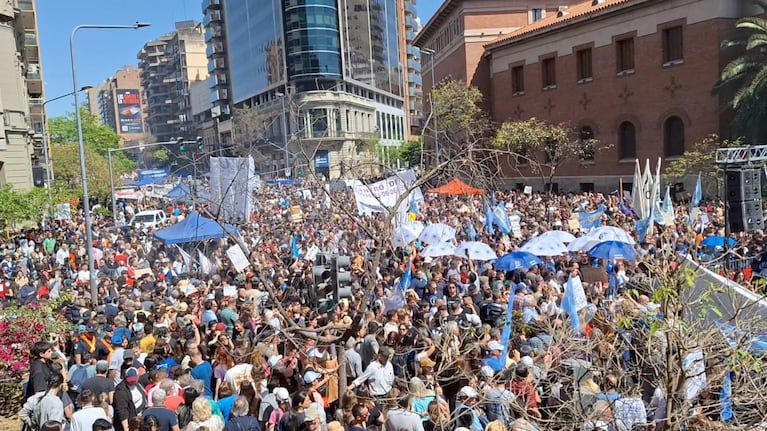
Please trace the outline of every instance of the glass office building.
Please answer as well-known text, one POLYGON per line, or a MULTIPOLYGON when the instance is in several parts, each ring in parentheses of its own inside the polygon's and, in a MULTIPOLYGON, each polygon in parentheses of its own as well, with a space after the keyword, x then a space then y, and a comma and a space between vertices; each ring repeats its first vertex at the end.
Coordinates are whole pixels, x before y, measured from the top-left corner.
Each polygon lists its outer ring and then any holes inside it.
POLYGON ((400 56, 398 14, 398 0, 241 0, 223 2, 226 20, 226 30, 233 103, 239 103, 286 82, 299 92, 312 90, 337 88, 340 81, 356 81, 395 96, 402 97, 405 66, 400 56))
MULTIPOLYGON (((239 0, 224 2, 226 24, 228 63, 232 92, 232 100, 236 103, 254 96, 267 89, 285 81, 285 69, 282 0, 239 0)), ((286 3, 299 3, 299 0, 287 0, 286 3)), ((324 0, 332 2, 335 0, 324 0)))

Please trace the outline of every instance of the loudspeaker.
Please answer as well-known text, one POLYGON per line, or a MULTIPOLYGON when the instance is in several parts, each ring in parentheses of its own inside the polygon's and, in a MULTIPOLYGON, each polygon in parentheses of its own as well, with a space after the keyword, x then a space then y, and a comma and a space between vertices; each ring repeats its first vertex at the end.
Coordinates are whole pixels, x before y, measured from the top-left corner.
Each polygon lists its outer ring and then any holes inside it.
POLYGON ((725 183, 726 199, 731 202, 748 201, 755 199, 761 199, 761 170, 745 168, 736 170, 728 170, 725 183))
POLYGON ((34 187, 45 187, 46 173, 44 167, 33 167, 32 169, 33 179, 33 183, 34 187))
POLYGON ((755 200, 736 202, 729 202, 728 219, 730 226, 730 231, 734 233, 739 232, 750 232, 756 230, 764 230, 764 223, 761 199, 753 199, 755 200))

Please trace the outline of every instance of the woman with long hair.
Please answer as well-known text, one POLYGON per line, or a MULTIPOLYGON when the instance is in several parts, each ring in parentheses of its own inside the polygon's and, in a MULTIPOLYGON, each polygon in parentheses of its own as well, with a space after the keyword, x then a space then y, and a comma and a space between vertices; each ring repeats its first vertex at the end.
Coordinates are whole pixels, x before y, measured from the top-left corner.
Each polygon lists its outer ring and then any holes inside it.
POLYGON ((414 377, 410 379, 408 386, 408 390, 412 399, 412 407, 413 411, 421 416, 422 422, 428 420, 428 412, 427 412, 429 404, 433 401, 438 400, 437 393, 433 390, 428 388, 424 382, 419 377, 414 377))
POLYGON ((235 365, 232 357, 229 351, 223 347, 218 347, 214 353, 213 362, 213 372, 216 383, 214 391, 214 399, 218 400, 219 396, 218 394, 221 383, 225 380, 226 372, 235 365))

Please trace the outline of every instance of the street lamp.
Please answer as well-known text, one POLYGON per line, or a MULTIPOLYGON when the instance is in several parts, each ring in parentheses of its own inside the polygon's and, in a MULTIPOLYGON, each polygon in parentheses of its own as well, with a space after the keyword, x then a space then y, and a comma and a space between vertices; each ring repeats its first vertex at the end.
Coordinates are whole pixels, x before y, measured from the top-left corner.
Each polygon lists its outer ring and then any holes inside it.
MULTIPOLYGON (((433 49, 425 48, 420 48, 421 52, 428 54, 430 57, 430 61, 431 65, 430 69, 431 77, 431 93, 433 96, 433 92, 436 85, 435 79, 434 66, 434 60, 435 52, 433 49)), ((437 165, 439 162, 439 132, 435 126, 435 158, 437 165)), ((434 97, 430 97, 431 107, 432 114, 434 112, 434 108, 435 102, 433 98, 434 97)))
MULTIPOLYGON (((46 125, 47 121, 47 114, 42 123, 42 133, 44 157, 46 168, 46 182, 48 194, 49 215, 52 210, 52 167, 50 157, 50 152, 49 148, 50 142, 47 135, 46 125)), ((48 103, 73 95, 76 92, 69 92, 69 93, 49 99, 48 99, 42 103, 42 112, 46 114, 45 107, 48 103)), ((83 86, 77 91, 84 91, 92 88, 92 86, 83 86)))
POLYGON ((91 220, 87 181, 87 176, 84 145, 83 141, 82 122, 78 97, 78 90, 75 55, 75 46, 74 42, 77 31, 81 29, 136 29, 146 27, 152 24, 137 22, 135 24, 129 25, 114 25, 86 24, 75 26, 70 35, 70 50, 71 68, 76 121, 77 125, 78 141, 82 187, 84 216, 86 235, 86 248, 88 256, 89 283, 90 287, 91 301, 98 302, 98 291, 95 274, 95 268, 93 250, 93 237, 91 229, 91 220))
POLYGON ((287 115, 285 105, 286 93, 276 92, 274 96, 280 97, 282 102, 282 110, 281 114, 282 120, 282 126, 283 138, 285 141, 284 147, 285 175, 287 179, 289 176, 289 149, 288 147, 289 143, 287 128, 287 121, 286 117, 287 115))

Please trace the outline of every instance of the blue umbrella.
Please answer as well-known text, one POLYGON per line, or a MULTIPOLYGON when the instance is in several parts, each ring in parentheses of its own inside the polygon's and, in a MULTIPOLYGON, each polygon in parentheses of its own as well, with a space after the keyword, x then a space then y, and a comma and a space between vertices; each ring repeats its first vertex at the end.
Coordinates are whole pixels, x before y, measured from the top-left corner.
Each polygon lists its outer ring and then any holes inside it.
POLYGON ((528 269, 535 265, 542 263, 541 259, 531 253, 522 251, 516 251, 504 255, 495 261, 495 266, 496 270, 509 271, 513 271, 521 269, 528 269))
MULTIPOLYGON (((702 240, 701 245, 705 247, 714 247, 718 246, 723 248, 725 243, 724 241, 724 237, 720 236, 709 236, 702 240)), ((728 246, 734 246, 737 241, 732 238, 728 238, 728 246)))
POLYGON ((620 259, 625 260, 636 260, 637 254, 632 245, 623 242, 615 241, 605 241, 597 244, 589 250, 588 254, 593 257, 610 260, 620 259))

